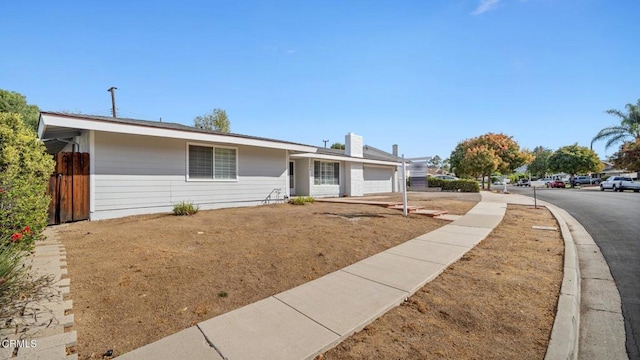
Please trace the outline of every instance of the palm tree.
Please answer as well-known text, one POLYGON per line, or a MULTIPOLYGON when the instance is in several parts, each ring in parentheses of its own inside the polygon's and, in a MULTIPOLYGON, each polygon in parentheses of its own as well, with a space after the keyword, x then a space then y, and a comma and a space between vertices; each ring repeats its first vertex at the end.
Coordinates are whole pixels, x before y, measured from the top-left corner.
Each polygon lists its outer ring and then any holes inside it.
POLYGON ((620 125, 608 127, 601 130, 599 132, 592 140, 591 145, 592 147, 594 142, 606 139, 605 149, 619 143, 623 143, 631 137, 636 143, 640 143, 640 100, 639 98, 636 105, 630 103, 626 105, 627 113, 615 109, 607 110, 606 113, 617 116, 621 119, 620 125))

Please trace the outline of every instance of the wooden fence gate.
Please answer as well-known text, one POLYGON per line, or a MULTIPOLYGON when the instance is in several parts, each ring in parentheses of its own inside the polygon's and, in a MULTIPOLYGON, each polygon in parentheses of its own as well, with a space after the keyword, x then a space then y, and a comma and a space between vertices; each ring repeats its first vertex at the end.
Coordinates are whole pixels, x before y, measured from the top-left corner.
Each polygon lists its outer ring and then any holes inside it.
POLYGON ((49 225, 89 219, 90 208, 89 205, 90 199, 89 176, 90 162, 89 153, 65 152, 67 153, 59 153, 54 156, 56 162, 55 169, 49 180, 48 193, 51 197, 51 202, 49 208, 49 216, 48 223, 49 225))

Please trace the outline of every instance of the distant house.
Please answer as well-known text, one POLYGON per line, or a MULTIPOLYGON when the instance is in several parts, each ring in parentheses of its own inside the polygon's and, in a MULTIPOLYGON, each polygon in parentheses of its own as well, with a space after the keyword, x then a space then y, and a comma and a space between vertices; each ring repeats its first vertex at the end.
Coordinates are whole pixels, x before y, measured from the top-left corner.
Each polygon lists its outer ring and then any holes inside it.
POLYGON ((261 204, 266 200, 296 195, 317 197, 360 196, 373 193, 398 191, 398 157, 364 145, 362 137, 351 133, 345 137, 346 150, 327 149, 291 142, 259 137, 210 131, 174 123, 49 112, 41 112, 38 133, 50 154, 66 152, 89 153, 88 219, 94 220, 170 211, 177 202, 190 201, 204 209, 210 209, 261 204))
POLYGON ((602 166, 603 164, 603 169, 599 174, 600 178, 611 176, 619 176, 627 173, 627 170, 621 169, 616 169, 612 163, 610 162, 605 161, 601 160, 602 166))

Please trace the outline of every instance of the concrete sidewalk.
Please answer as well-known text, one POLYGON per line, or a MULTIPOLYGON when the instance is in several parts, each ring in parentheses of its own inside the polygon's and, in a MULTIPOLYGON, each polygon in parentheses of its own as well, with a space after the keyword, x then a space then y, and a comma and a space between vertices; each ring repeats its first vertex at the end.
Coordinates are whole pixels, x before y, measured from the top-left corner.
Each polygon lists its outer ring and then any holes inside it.
MULTIPOLYGON (((502 221, 507 205, 503 198, 483 194, 482 201, 465 215, 449 224, 335 272, 305 284, 203 322, 151 344, 122 355, 118 359, 173 359, 177 358, 200 359, 310 359, 334 346, 402 302, 443 271, 486 237, 502 221)), ((525 197, 517 197, 521 203, 532 204, 531 200, 525 197)))

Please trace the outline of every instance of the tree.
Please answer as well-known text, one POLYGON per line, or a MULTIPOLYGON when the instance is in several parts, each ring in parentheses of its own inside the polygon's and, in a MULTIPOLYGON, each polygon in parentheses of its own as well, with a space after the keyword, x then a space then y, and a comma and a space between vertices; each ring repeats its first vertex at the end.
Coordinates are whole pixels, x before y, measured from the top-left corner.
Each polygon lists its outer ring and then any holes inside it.
POLYGON ((428 163, 430 167, 438 169, 441 168, 442 164, 442 159, 438 156, 440 155, 435 155, 435 156, 431 158, 428 162, 428 163))
POLYGON ((329 147, 332 149, 339 149, 344 150, 345 148, 345 144, 339 143, 340 142, 336 142, 329 147))
MULTIPOLYGON (((35 133, 25 125, 19 114, 11 113, 0 113, 0 241, 5 240, 14 234, 19 233, 28 226, 31 232, 38 234, 47 224, 47 212, 51 198, 45 195, 49 177, 53 170, 53 159, 46 154, 44 144, 37 139, 35 133)), ((31 245, 28 241, 25 246, 31 245)), ((4 245, 0 242, 0 248, 4 245)))
POLYGON ((562 147, 555 151, 548 159, 549 169, 555 172, 563 172, 571 175, 571 179, 577 174, 602 171, 601 170, 603 166, 596 153, 592 149, 575 144, 562 147))
POLYGON ((194 126, 198 128, 228 133, 230 132, 230 122, 226 114, 225 110, 217 108, 210 113, 194 118, 194 126))
POLYGON ((447 158, 442 161, 442 169, 447 172, 449 172, 451 168, 450 161, 450 160, 451 159, 447 158))
POLYGON ((620 125, 612 126, 603 129, 591 140, 591 147, 595 141, 607 140, 604 148, 607 149, 615 144, 617 144, 629 140, 635 140, 636 143, 640 143, 640 100, 639 98, 636 105, 630 103, 626 105, 627 113, 615 109, 607 110, 606 113, 619 117, 621 120, 620 125))
POLYGON ((511 173, 516 168, 522 165, 530 160, 529 156, 526 151, 521 151, 519 146, 511 137, 504 134, 487 133, 478 137, 463 141, 456 146, 450 157, 450 161, 451 167, 459 177, 472 177, 483 176, 483 189, 484 187, 484 177, 488 177, 496 171, 503 173, 511 173))
POLYGON ((37 131, 40 109, 35 105, 31 105, 27 104, 26 97, 16 92, 9 91, 0 89, 0 113, 13 113, 20 114, 23 122, 25 123, 26 127, 34 131, 37 131))
POLYGON ((636 142, 626 142, 620 146, 619 151, 615 153, 611 158, 615 167, 622 169, 626 169, 630 171, 640 171, 640 143, 636 142))
POLYGON ((527 170, 533 175, 542 178, 546 175, 549 169, 548 160, 553 153, 552 149, 548 149, 541 146, 537 146, 539 147, 534 148, 532 155, 533 159, 529 165, 527 170))

